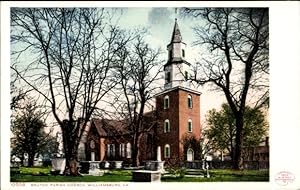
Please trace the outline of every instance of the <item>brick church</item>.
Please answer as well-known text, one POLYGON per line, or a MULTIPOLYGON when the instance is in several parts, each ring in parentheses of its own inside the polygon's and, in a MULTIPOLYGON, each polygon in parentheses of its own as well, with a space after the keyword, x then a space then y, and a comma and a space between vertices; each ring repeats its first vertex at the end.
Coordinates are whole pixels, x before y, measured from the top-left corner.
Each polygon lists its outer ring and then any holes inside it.
MULTIPOLYGON (((168 161, 182 159, 180 160, 191 161, 199 159, 198 154, 199 149, 190 145, 183 144, 183 138, 188 137, 193 137, 198 140, 201 136, 200 115, 200 92, 193 88, 191 82, 187 81, 186 79, 191 71, 191 63, 186 61, 186 43, 184 43, 176 18, 170 43, 167 45, 168 55, 168 60, 164 66, 165 83, 163 91, 155 95, 156 101, 155 110, 144 114, 146 124, 153 120, 157 121, 155 127, 152 127, 148 132, 143 134, 140 141, 140 151, 139 158, 141 162, 149 160, 156 160, 157 146, 161 146, 161 158, 168 163, 168 161)), ((118 121, 102 119, 92 119, 82 142, 79 147, 79 160, 91 160, 95 161, 114 160, 122 161, 130 163, 132 158, 131 149, 130 136, 126 136, 126 129, 122 122, 118 121)))

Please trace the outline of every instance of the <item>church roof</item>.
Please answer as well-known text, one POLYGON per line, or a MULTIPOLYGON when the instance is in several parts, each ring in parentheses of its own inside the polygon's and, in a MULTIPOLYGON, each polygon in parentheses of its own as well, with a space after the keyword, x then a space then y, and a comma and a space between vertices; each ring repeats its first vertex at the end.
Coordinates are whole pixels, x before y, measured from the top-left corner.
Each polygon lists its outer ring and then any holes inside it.
POLYGON ((105 119, 98 119, 94 118, 93 120, 92 118, 92 125, 94 125, 96 127, 97 131, 100 136, 100 137, 113 136, 119 136, 125 134, 123 133, 127 133, 125 126, 125 124, 121 121, 105 119))
POLYGON ((175 43, 182 42, 182 38, 181 33, 179 29, 178 22, 177 24, 177 19, 175 19, 175 23, 172 36, 171 41, 171 43, 175 43))
MULTIPOLYGON (((110 137, 114 136, 117 137, 129 135, 132 133, 128 128, 128 121, 124 120, 116 120, 106 119, 94 118, 91 120, 92 126, 94 126, 96 128, 98 133, 100 137, 110 137)), ((144 124, 143 128, 146 130, 151 128, 153 124, 154 119, 153 119, 155 111, 151 111, 150 112, 144 113, 144 124)))

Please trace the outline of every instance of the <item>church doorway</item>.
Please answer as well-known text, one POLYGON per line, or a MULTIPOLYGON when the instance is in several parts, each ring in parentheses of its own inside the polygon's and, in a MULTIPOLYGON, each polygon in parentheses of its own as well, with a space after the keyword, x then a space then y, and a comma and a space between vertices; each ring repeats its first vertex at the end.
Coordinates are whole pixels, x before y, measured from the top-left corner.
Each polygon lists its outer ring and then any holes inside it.
POLYGON ((187 161, 193 161, 194 159, 194 153, 193 149, 189 148, 187 151, 187 161))
POLYGON ((100 153, 99 147, 99 143, 96 141, 92 139, 89 139, 86 147, 86 160, 89 161, 99 161, 100 159, 99 155, 100 153))

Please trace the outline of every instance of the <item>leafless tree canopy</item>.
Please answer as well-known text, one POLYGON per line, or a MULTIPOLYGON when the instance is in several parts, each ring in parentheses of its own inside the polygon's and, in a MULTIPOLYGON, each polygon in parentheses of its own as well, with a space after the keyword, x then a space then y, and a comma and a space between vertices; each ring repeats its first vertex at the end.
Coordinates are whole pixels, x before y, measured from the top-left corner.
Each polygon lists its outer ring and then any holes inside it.
POLYGON ((45 100, 45 104, 51 109, 54 117, 61 127, 64 139, 64 148, 67 159, 76 159, 77 146, 81 137, 84 128, 80 128, 74 121, 80 118, 84 120, 84 125, 89 119, 95 110, 97 105, 109 90, 113 88, 116 82, 112 77, 110 70, 111 66, 115 61, 116 55, 127 42, 131 40, 131 35, 127 35, 125 31, 121 30, 117 25, 113 24, 113 10, 90 8, 11 8, 11 36, 12 62, 11 69, 23 80, 24 88, 28 87, 33 90, 45 100))
POLYGON ((184 9, 189 14, 201 18, 201 26, 195 26, 194 29, 197 39, 193 45, 199 45, 208 51, 202 53, 201 61, 198 62, 195 74, 195 79, 201 84, 208 82, 214 83, 220 90, 228 89, 230 97, 236 105, 242 106, 243 102, 240 100, 244 99, 249 90, 261 101, 257 102, 250 102, 259 105, 268 99, 269 50, 269 46, 268 9, 262 9, 212 8, 204 9, 184 9))
POLYGON ((230 107, 235 116, 236 122, 237 137, 235 142, 236 148, 236 163, 235 168, 241 168, 242 161, 241 158, 241 149, 243 145, 242 138, 244 115, 246 103, 251 103, 258 107, 268 102, 269 98, 268 72, 269 66, 269 24, 268 9, 264 8, 212 8, 194 9, 184 8, 183 13, 199 18, 200 25, 193 27, 197 38, 194 44, 200 46, 205 50, 201 53, 202 57, 196 66, 193 80, 200 84, 210 83, 219 90, 223 92, 230 107), (254 95, 256 103, 250 98, 254 95))
POLYGON ((143 37, 145 32, 141 32, 134 41, 126 46, 118 53, 117 58, 118 60, 114 66, 113 71, 115 78, 119 82, 111 93, 112 100, 110 105, 113 109, 112 111, 114 119, 120 119, 126 123, 128 133, 130 133, 132 137, 132 143, 133 165, 139 165, 138 155, 139 157, 139 142, 141 134, 149 132, 156 123, 154 113, 147 117, 152 117, 151 122, 146 123, 145 118, 145 113, 150 100, 151 100, 158 87, 155 83, 159 80, 158 76, 161 70, 163 61, 160 57, 161 53, 160 49, 152 49, 149 44, 146 43, 143 37))

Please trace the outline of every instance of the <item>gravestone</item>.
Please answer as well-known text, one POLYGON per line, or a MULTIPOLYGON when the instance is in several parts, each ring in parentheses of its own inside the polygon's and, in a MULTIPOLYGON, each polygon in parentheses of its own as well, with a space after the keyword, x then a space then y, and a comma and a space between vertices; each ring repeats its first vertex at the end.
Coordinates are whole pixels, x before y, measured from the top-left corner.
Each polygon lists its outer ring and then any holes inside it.
POLYGON ((115 168, 117 169, 121 169, 122 167, 122 165, 123 161, 114 161, 115 163, 115 168))
POLYGON ((100 165, 101 161, 81 161, 80 163, 81 167, 80 172, 81 175, 86 175, 99 176, 103 176, 105 171, 100 169, 100 165))
POLYGON ((62 175, 64 172, 66 164, 66 159, 64 158, 53 158, 51 162, 52 167, 51 168, 51 172, 57 172, 62 175))
POLYGON ((132 172, 132 180, 135 182, 160 182, 161 180, 161 172, 157 171, 143 170, 137 170, 132 172))
POLYGON ((132 180, 136 182, 160 182, 161 180, 161 175, 164 171, 165 173, 164 166, 164 161, 161 160, 161 150, 159 145, 157 148, 157 160, 155 161, 150 161, 146 162, 145 169, 146 170, 141 170, 133 171, 132 174, 132 180))

